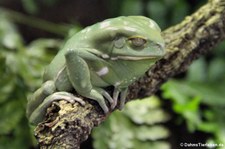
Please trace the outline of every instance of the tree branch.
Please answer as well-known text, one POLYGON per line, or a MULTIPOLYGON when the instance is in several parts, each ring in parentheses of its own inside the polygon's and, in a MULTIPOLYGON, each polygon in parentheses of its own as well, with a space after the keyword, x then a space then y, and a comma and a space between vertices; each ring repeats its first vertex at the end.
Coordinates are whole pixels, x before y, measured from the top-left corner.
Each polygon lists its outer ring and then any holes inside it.
MULTIPOLYGON (((161 84, 173 76, 181 72, 185 71, 192 61, 201 55, 207 52, 225 38, 225 0, 208 0, 210 1, 192 15, 187 17, 180 23, 164 31, 163 32, 163 36, 166 42, 167 55, 165 57, 155 64, 153 68, 147 72, 145 76, 141 78, 129 87, 129 94, 126 100, 130 100, 152 95, 158 90, 161 84)), ((47 112, 45 121, 37 126, 35 130, 35 135, 41 148, 56 148, 79 149, 81 143, 87 139, 94 126, 97 126, 106 119, 108 115, 104 115, 98 105, 90 99, 84 99, 87 104, 83 107, 77 103, 73 104, 64 101, 54 102, 47 112)), ((112 89, 108 88, 110 92, 112 89)))

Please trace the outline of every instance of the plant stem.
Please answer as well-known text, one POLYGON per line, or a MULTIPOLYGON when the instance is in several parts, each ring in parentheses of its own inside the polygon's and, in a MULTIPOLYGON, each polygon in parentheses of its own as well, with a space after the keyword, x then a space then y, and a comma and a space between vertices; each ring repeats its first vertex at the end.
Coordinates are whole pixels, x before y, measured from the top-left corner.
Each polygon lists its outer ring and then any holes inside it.
POLYGON ((21 13, 15 11, 0 7, 0 12, 13 21, 17 23, 27 25, 42 30, 55 34, 62 36, 66 36, 69 30, 72 26, 67 24, 56 24, 45 20, 30 16, 25 15, 21 13))

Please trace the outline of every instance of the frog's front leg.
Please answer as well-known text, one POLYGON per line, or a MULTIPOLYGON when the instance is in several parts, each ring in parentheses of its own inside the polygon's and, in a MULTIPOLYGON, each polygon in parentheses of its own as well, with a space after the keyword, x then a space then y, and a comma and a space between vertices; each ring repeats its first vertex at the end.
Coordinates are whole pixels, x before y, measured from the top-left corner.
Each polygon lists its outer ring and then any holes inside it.
POLYGON ((37 90, 36 90, 34 94, 28 98, 28 101, 26 110, 26 114, 29 120, 30 120, 30 118, 32 114, 35 110, 43 101, 46 97, 55 92, 56 88, 54 82, 55 81, 47 81, 45 82, 44 82, 42 86, 37 90))
POLYGON ((91 82, 91 78, 89 69, 88 65, 84 59, 85 56, 85 59, 94 60, 98 59, 96 56, 86 51, 87 50, 77 51, 72 49, 70 50, 69 50, 65 53, 66 63, 67 70, 70 81, 72 85, 79 94, 83 96, 97 101, 102 109, 103 109, 104 113, 108 113, 109 109, 106 104, 104 97, 107 99, 110 104, 113 104, 113 100, 109 94, 104 90, 100 88, 94 87, 91 82))

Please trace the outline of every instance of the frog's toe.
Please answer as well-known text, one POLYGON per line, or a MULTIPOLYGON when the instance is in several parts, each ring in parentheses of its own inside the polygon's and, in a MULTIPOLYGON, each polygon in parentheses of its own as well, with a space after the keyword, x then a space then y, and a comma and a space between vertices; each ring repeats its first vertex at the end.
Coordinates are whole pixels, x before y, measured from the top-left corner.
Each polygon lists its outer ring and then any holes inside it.
MULTIPOLYGON (((116 104, 114 100, 109 94, 108 92, 100 88, 97 88, 99 89, 95 89, 99 92, 100 92, 103 97, 108 101, 110 105, 110 109, 114 109, 116 105, 116 104)), ((106 113, 106 112, 105 111, 105 113, 106 113)))
POLYGON ((117 102, 118 100, 117 99, 113 99, 113 103, 111 105, 111 109, 113 109, 117 106, 117 102))
POLYGON ((112 107, 113 110, 117 105, 119 94, 119 90, 115 88, 113 94, 113 103, 111 107, 112 107))
POLYGON ((110 108, 113 109, 114 109, 117 104, 117 100, 115 100, 110 96, 108 92, 104 91, 103 90, 102 94, 110 104, 110 108))
POLYGON ((109 111, 109 108, 107 106, 103 97, 98 99, 97 100, 97 101, 104 112, 106 115, 109 111))
POLYGON ((60 98, 69 102, 72 103, 78 102, 79 103, 82 105, 85 105, 85 103, 81 98, 75 97, 72 93, 64 92, 55 92, 57 93, 52 94, 58 98, 52 98, 55 99, 60 99, 60 98))

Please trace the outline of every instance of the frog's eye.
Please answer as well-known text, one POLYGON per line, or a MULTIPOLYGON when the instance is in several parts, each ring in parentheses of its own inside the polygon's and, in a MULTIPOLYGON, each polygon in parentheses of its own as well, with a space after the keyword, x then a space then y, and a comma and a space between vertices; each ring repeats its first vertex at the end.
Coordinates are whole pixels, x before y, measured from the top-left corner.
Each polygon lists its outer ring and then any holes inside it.
POLYGON ((128 39, 131 45, 138 48, 144 47, 144 46, 147 42, 147 40, 141 37, 132 37, 128 39))

